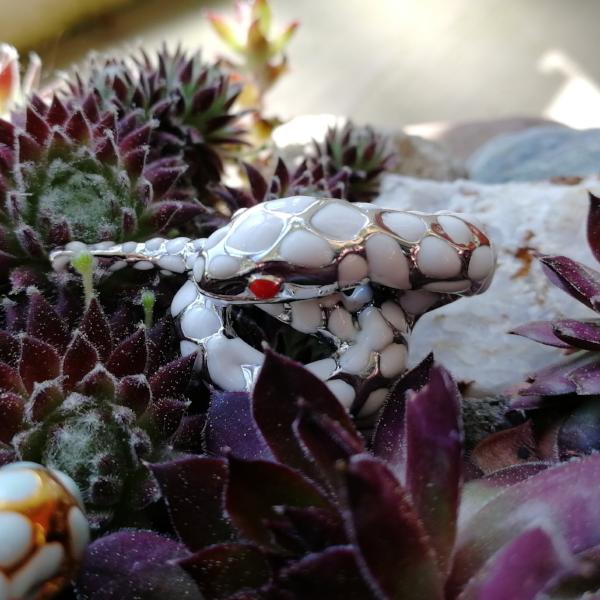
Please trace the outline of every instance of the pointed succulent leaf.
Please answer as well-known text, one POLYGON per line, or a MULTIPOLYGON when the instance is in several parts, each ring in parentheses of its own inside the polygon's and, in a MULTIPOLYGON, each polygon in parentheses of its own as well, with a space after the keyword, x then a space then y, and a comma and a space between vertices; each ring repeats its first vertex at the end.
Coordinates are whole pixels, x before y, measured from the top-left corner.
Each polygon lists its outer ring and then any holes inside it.
POLYGON ((355 549, 348 545, 330 547, 322 552, 309 554, 282 571, 280 585, 297 600, 329 600, 335 598, 342 598, 346 600, 373 600, 377 597, 372 593, 361 574, 357 564, 355 549))
POLYGON ((554 323, 549 321, 537 321, 535 322, 531 322, 513 329, 508 333, 521 336, 543 344, 565 349, 572 348, 571 344, 557 337, 554 331, 554 323))
POLYGON ((456 384, 447 371, 440 366, 435 366, 431 369, 428 383, 418 392, 409 394, 406 405, 406 487, 415 508, 428 534, 436 555, 440 571, 447 574, 454 544, 460 492, 462 488, 463 432, 461 408, 461 397, 456 384))
POLYGON ((137 374, 145 372, 147 357, 147 350, 146 331, 144 327, 139 327, 136 332, 127 338, 118 345, 111 354, 106 366, 111 373, 117 377, 137 374))
POLYGON ((137 530, 123 530, 102 537, 93 542, 86 551, 81 569, 75 583, 78 597, 99 600, 117 600, 123 598, 136 598, 140 600, 163 600, 167 598, 186 598, 186 600, 202 600, 202 595, 193 580, 176 562, 189 554, 184 545, 151 531, 137 530))
POLYGON ((193 370, 194 363, 196 358, 195 353, 190 355, 178 358, 161 367, 157 372, 150 377, 149 383, 154 398, 157 399, 167 397, 177 398, 183 395, 190 381, 193 370))
POLYGON ((378 597, 384 597, 391 600, 403 600, 427 598, 439 600, 443 598, 442 579, 436 565, 434 553, 424 528, 396 477, 384 463, 367 455, 358 455, 351 459, 346 472, 345 500, 348 535, 356 549, 361 572, 377 592, 378 597))
POLYGON ((232 521, 245 537, 267 548, 277 548, 265 523, 269 518, 277 518, 278 506, 328 508, 329 504, 323 493, 310 481, 288 466, 268 461, 256 460, 250 461, 229 457, 229 481, 226 492, 226 509, 232 521))
POLYGON ((168 439, 174 434, 187 410, 190 402, 172 398, 160 397, 162 398, 154 398, 150 403, 147 411, 152 420, 153 426, 155 427, 162 439, 168 439))
POLYGON ((312 552, 321 551, 332 545, 346 544, 348 540, 344 529, 344 525, 340 515, 329 510, 315 507, 300 508, 296 507, 286 507, 281 509, 281 514, 286 518, 296 531, 296 535, 301 539, 305 548, 312 552))
POLYGON ((429 354, 421 363, 404 375, 394 386, 386 401, 381 415, 377 423, 373 441, 373 454, 386 462, 394 469, 398 477, 403 480, 405 476, 406 452, 406 435, 405 412, 406 395, 409 390, 418 391, 427 383, 433 363, 433 355, 429 354))
POLYGON ((524 532, 501 549, 485 564, 481 570, 467 585, 460 596, 461 600, 504 600, 510 598, 514 600, 535 600, 546 587, 549 582, 574 569, 574 559, 569 553, 560 537, 540 527, 535 527, 524 532))
POLYGON ((3 391, 0 395, 0 442, 7 444, 10 443, 14 435, 20 431, 22 425, 24 413, 24 400, 20 395, 7 391, 3 391))
POLYGON ((352 435, 359 436, 347 412, 323 382, 298 363, 267 350, 265 361, 254 388, 253 397, 253 412, 258 426, 275 456, 290 466, 304 471, 312 476, 315 471, 312 463, 306 456, 302 447, 293 430, 293 424, 299 413, 299 401, 302 400, 315 410, 336 421, 352 435))
POLYGON ((6 331, 4 330, 0 330, 0 361, 12 366, 16 367, 20 356, 20 345, 18 339, 6 331))
POLYGON ((115 377, 110 373, 106 369, 102 364, 98 364, 95 368, 86 375, 77 386, 77 391, 85 395, 111 400, 114 399, 117 383, 115 377))
POLYGON ((600 389, 600 359, 586 364, 570 371, 568 378, 571 381, 575 384, 577 394, 582 395, 588 395, 597 394, 600 389))
POLYGON ((79 329, 96 348, 102 361, 107 361, 112 350, 112 340, 110 327, 103 310, 100 304, 96 298, 92 298, 79 325, 79 329))
POLYGON ((240 52, 243 50, 243 45, 238 38, 234 29, 224 18, 219 15, 212 13, 208 13, 207 17, 214 31, 232 50, 240 52))
POLYGON ((250 460, 255 459, 274 460, 273 454, 265 441, 254 420, 252 413, 252 402, 248 392, 223 392, 215 391, 212 395, 208 411, 205 432, 205 442, 207 452, 212 455, 221 455, 227 452, 236 457, 250 460))
POLYGON ((62 372, 65 389, 70 391, 74 389, 80 380, 84 378, 86 374, 93 370, 99 359, 98 354, 90 342, 80 332, 76 332, 73 337, 63 357, 62 364, 62 372))
POLYGON ((590 350, 600 350, 600 322, 579 321, 572 319, 561 319, 553 323, 553 333, 561 340, 572 347, 580 348, 590 350))
POLYGON ((193 578, 206 598, 213 599, 225 599, 243 589, 258 589, 270 582, 271 578, 271 570, 267 557, 264 552, 254 545, 245 543, 225 543, 211 546, 178 561, 178 565, 185 569, 193 578))
POLYGON ((118 402, 134 411, 138 417, 145 412, 152 396, 152 391, 144 374, 125 376, 119 380, 116 395, 118 402))
POLYGON ((600 452, 600 404, 595 396, 584 401, 576 407, 560 426, 557 436, 557 459, 568 460, 578 456, 600 452))
POLYGON ((231 525, 224 512, 224 492, 228 477, 227 462, 223 459, 193 456, 150 466, 158 482, 174 528, 181 540, 193 551, 199 550, 209 545, 232 541, 233 536, 231 525))
POLYGON ((36 338, 26 335, 22 337, 22 344, 21 357, 19 363, 19 373, 26 388, 29 393, 33 391, 35 383, 53 379, 59 376, 60 372, 60 358, 54 347, 36 338))
POLYGON ((541 256, 540 260, 546 274, 552 282, 555 285, 592 309, 597 310, 600 306, 600 273, 583 264, 563 256, 541 256))
POLYGON ((24 397, 27 393, 27 390, 26 390, 18 370, 3 362, 0 362, 0 391, 5 392, 13 392, 24 397))
POLYGON ((36 385, 28 400, 26 409, 28 420, 35 423, 44 421, 54 410, 60 406, 64 399, 62 386, 58 380, 48 381, 36 385))
POLYGON ((450 590, 461 590, 467 582, 495 552, 532 526, 539 526, 543 523, 549 523, 563 537, 570 552, 578 554, 600 543, 600 489, 596 484, 600 475, 600 455, 595 455, 569 462, 544 471, 510 487, 489 502, 472 517, 468 528, 460 530, 457 541, 453 571, 450 582, 450 590))

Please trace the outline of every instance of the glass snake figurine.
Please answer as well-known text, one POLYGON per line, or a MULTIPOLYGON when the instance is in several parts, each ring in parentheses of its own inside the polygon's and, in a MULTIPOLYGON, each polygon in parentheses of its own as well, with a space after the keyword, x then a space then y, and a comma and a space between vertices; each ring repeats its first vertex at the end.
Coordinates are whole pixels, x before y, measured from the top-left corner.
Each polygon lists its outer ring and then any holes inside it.
MULTIPOLYGON (((131 264, 138 269, 155 269, 191 275, 172 300, 171 311, 182 333, 181 353, 199 352, 196 365, 206 379, 219 388, 230 391, 251 390, 264 357, 261 350, 249 344, 236 334, 231 317, 231 307, 252 305, 299 332, 318 338, 332 349, 329 356, 305 365, 308 369, 322 379, 346 408, 359 418, 367 418, 379 409, 392 382, 406 369, 409 332, 422 314, 464 296, 481 293, 489 286, 495 267, 495 255, 491 242, 482 229, 458 214, 443 213, 433 214, 388 209, 369 204, 353 204, 343 200, 298 196, 268 201, 237 212, 229 223, 204 240, 154 238, 144 243, 128 242, 116 245, 106 242, 89 247, 92 255, 109 260, 109 270, 115 271, 131 264)), ((84 245, 75 242, 51 254, 55 268, 63 268, 84 245)))

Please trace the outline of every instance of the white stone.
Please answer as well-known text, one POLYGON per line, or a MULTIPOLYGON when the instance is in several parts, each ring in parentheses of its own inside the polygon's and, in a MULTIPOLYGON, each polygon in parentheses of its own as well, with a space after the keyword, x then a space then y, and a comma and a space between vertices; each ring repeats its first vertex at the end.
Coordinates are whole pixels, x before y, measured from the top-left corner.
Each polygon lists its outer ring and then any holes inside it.
POLYGON ((400 304, 402 308, 412 315, 420 315, 426 311, 439 300, 438 294, 425 290, 412 290, 405 293, 400 299, 400 304))
POLYGON ((193 270, 194 265, 198 258, 198 254, 197 253, 193 253, 191 254, 186 254, 185 259, 185 266, 186 270, 190 271, 193 270))
POLYGON ((454 277, 460 273, 462 264, 460 258, 454 249, 445 241, 439 238, 432 236, 428 236, 420 242, 420 247, 417 256, 417 264, 422 273, 429 277, 442 279, 447 278, 454 277))
POLYGON ((418 242, 427 230, 427 226, 421 217, 411 213, 390 211, 383 213, 382 218, 383 223, 393 232, 404 240, 411 242, 418 242))
POLYGON ((454 293, 463 292, 469 290, 472 284, 470 280, 461 280, 457 281, 442 281, 429 283, 424 285, 423 288, 430 291, 441 293, 454 293))
POLYGON ((144 261, 138 261, 133 264, 133 268, 137 270, 149 270, 154 268, 155 266, 152 262, 143 260, 144 261))
POLYGON ((164 242, 165 242, 165 238, 155 237, 145 242, 145 249, 150 252, 154 252, 159 250, 164 242))
POLYGON ((529 247, 543 254, 562 254, 598 270, 598 263, 593 257, 586 240, 586 225, 589 202, 588 191, 600 192, 597 177, 591 177, 574 186, 552 184, 548 182, 487 185, 466 181, 440 183, 388 175, 383 180, 382 193, 374 203, 380 207, 408 210, 418 206, 420 210, 431 212, 449 210, 468 219, 473 215, 482 223, 481 227, 493 242, 498 254, 498 265, 491 286, 484 294, 459 300, 423 316, 416 326, 411 340, 409 367, 417 364, 433 349, 437 361, 447 367, 457 380, 473 382, 468 389, 468 395, 478 397, 502 393, 523 381, 527 374, 557 362, 564 358, 562 351, 515 336, 508 335, 508 331, 527 322, 557 318, 593 318, 597 315, 550 283, 535 260, 530 267, 518 256, 519 248, 529 247))
POLYGON ((326 358, 318 361, 315 361, 306 365, 306 369, 321 379, 324 380, 328 379, 334 372, 336 368, 336 363, 334 359, 330 358, 326 358))
POLYGON ((340 357, 340 365, 343 371, 352 374, 363 375, 369 365, 371 358, 371 351, 367 346, 357 344, 349 347, 340 357))
POLYGON ((450 238, 454 242, 459 245, 466 245, 473 241, 473 235, 466 223, 457 217, 445 215, 441 215, 437 217, 438 224, 439 223, 445 232, 450 238))
POLYGON ((179 237, 169 240, 166 244, 166 251, 170 254, 176 254, 182 250, 188 242, 190 238, 184 237, 179 237))
POLYGON ((374 351, 378 351, 382 349, 393 342, 393 332, 378 308, 372 306, 366 308, 360 312, 358 317, 360 328, 360 332, 358 337, 359 343, 374 351))
POLYGON ((182 257, 175 255, 163 255, 155 261, 159 268, 167 270, 172 272, 179 273, 183 273, 185 270, 185 264, 182 257))
POLYGON ((64 473, 58 470, 50 469, 51 474, 56 478, 71 495, 77 502, 82 509, 84 506, 83 499, 79 488, 75 482, 71 477, 64 473))
POLYGON ((266 303, 264 304, 256 304, 260 309, 272 316, 276 317, 280 315, 284 312, 284 305, 281 303, 266 303))
POLYGON ((375 415, 383 405, 389 391, 387 388, 381 388, 370 393, 366 401, 359 412, 359 418, 367 418, 375 415))
POLYGON ((217 314, 211 310, 200 305, 193 305, 184 312, 181 318, 181 328, 183 335, 194 340, 201 340, 210 336, 218 332, 222 326, 217 314))
POLYGON ((43 546, 28 560, 26 564, 13 575, 11 583, 11 597, 17 599, 26 598, 33 588, 50 578, 58 574, 62 562, 64 558, 64 550, 61 544, 57 542, 53 542, 43 546))
POLYGON ((74 252, 79 252, 83 251, 88 250, 88 248, 85 243, 78 241, 71 241, 65 245, 65 249, 74 252))
POLYGON ((469 262, 468 271, 468 276, 473 280, 478 281, 487 277, 493 269, 494 263, 494 254, 492 249, 488 246, 480 246, 473 251, 469 262))
POLYGON ((240 267, 240 260, 234 257, 226 255, 217 255, 211 259, 208 265, 208 271, 211 277, 219 279, 225 279, 237 273, 240 267))
POLYGON ((35 495, 40 484, 39 476, 34 471, 23 469, 0 470, 0 503, 22 502, 35 495))
POLYGON ((328 329, 337 337, 344 341, 351 341, 356 339, 357 331, 353 321, 352 315, 348 311, 341 307, 336 307, 331 311, 328 322, 328 329))
POLYGON ((200 282, 204 274, 205 264, 205 259, 200 256, 195 260, 193 267, 192 274, 193 272, 193 277, 195 281, 200 282))
POLYGON ((114 262, 110 265, 109 269, 111 272, 115 272, 127 267, 128 263, 124 260, 120 260, 115 262, 114 262))
POLYGON ((24 516, 16 512, 8 511, 2 511, 0 514, 0 530, 1 534, 0 551, 0 568, 7 569, 18 563, 27 553, 32 545, 33 539, 33 531, 29 520, 24 516))
POLYGON ((239 338, 228 339, 223 336, 216 336, 207 342, 207 362, 210 378, 219 387, 227 391, 242 391, 246 389, 246 378, 244 374, 244 366, 256 367, 261 365, 264 360, 264 355, 239 338))
POLYGON ((326 383, 326 385, 344 407, 345 409, 349 411, 355 398, 355 391, 353 387, 344 381, 340 380, 333 380, 326 383))
POLYGON ((339 283, 342 288, 346 286, 355 284, 366 278, 368 274, 368 268, 367 261, 360 255, 352 253, 345 256, 340 262, 338 268, 338 279, 339 283))
POLYGON ((391 378, 397 376, 405 370, 407 361, 407 348, 402 344, 393 343, 384 348, 380 355, 380 370, 382 375, 387 378, 391 378))
POLYGON ((226 246, 236 251, 252 254, 267 251, 274 245, 281 233, 284 224, 282 220, 276 216, 265 211, 259 205, 260 210, 253 209, 244 214, 243 218, 238 220, 233 226, 232 231, 227 238, 226 246))
POLYGON ((4 574, 0 573, 0 600, 10 600, 10 585, 8 580, 4 574))
POLYGON ((384 317, 395 329, 401 332, 406 332, 408 328, 405 312, 394 302, 390 301, 386 301, 381 305, 381 310, 384 317))
POLYGON ((180 352, 183 357, 187 356, 197 351, 198 349, 198 345, 188 340, 180 340, 180 352))
POLYGON ((410 289, 409 274, 409 268, 408 261, 397 241, 388 235, 380 233, 370 235, 366 242, 366 251, 369 270, 369 276, 373 282, 400 289, 410 289))
POLYGON ((316 202, 317 198, 306 196, 295 196, 269 201, 262 205, 270 210, 283 212, 294 215, 299 214, 316 202))
POLYGON ((207 239, 205 238, 198 238, 193 241, 192 244, 195 251, 201 251, 204 249, 207 239))
POLYGON ((364 284, 353 289, 350 295, 341 294, 342 303, 347 310, 351 312, 356 312, 365 305, 371 302, 373 298, 373 290, 369 284, 364 284))
POLYGON ((190 280, 185 283, 177 292, 173 298, 170 309, 172 317, 177 317, 188 305, 192 304, 198 295, 198 289, 195 283, 190 280))
POLYGON ((327 236, 332 239, 345 241, 355 239, 367 223, 365 215, 355 208, 339 202, 332 201, 316 212, 311 219, 312 226, 327 236))
POLYGON ((122 244, 121 248, 124 253, 132 253, 136 252, 138 245, 138 243, 134 241, 130 241, 122 244))
POLYGON ((90 532, 88 523, 86 518, 82 511, 76 507, 72 507, 69 512, 68 518, 70 537, 70 544, 72 555, 77 559, 81 558, 90 540, 90 532))
POLYGON ((291 302, 292 321, 291 323, 295 330, 305 333, 312 333, 316 332, 318 328, 322 326, 323 321, 321 308, 318 299, 291 302))
POLYGON ((216 246, 225 236, 229 232, 229 228, 230 227, 226 226, 218 229, 214 232, 206 239, 202 249, 208 250, 216 246))
POLYGON ((321 238, 314 234, 305 230, 299 229, 286 234, 281 242, 279 252, 282 258, 288 262, 295 265, 307 267, 320 267, 329 264, 333 258, 333 250, 325 239, 321 238))

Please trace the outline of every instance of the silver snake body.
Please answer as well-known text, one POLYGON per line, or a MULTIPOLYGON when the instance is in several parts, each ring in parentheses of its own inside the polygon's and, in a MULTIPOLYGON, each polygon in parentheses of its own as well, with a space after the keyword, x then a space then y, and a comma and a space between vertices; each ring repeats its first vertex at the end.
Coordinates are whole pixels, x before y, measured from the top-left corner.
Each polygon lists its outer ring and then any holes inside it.
MULTIPOLYGON (((296 330, 326 342, 333 349, 327 358, 307 364, 307 368, 324 380, 340 401, 356 416, 368 417, 379 409, 391 384, 405 369, 410 331, 421 314, 461 297, 481 293, 489 286, 496 262, 492 244, 481 228, 457 215, 395 211, 368 204, 351 204, 345 201, 301 196, 269 201, 235 214, 231 222, 208 238, 196 240, 155 238, 144 243, 104 244, 91 249, 97 257, 112 259, 110 269, 115 270, 130 264, 139 269, 158 268, 166 272, 189 273, 190 277, 173 299, 171 310, 182 332, 182 353, 198 352, 197 366, 211 383, 225 390, 250 390, 262 363, 263 353, 240 338, 231 322, 231 307, 251 304, 296 330)), ((55 252, 52 257, 57 266, 64 264, 77 249, 76 245, 55 252)))

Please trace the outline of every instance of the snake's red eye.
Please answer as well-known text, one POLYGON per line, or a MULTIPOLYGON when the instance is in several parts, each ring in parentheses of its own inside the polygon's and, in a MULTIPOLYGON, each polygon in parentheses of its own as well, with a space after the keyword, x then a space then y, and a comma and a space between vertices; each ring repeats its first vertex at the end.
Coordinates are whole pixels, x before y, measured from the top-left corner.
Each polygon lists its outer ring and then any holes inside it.
POLYGON ((281 288, 282 284, 281 280, 270 278, 256 278, 251 281, 248 286, 249 289, 256 298, 265 300, 273 298, 278 293, 281 288))

